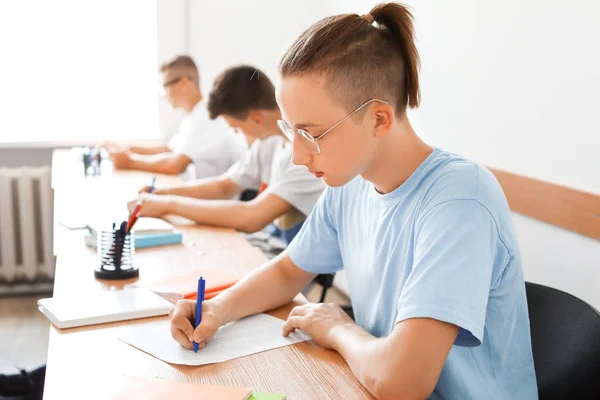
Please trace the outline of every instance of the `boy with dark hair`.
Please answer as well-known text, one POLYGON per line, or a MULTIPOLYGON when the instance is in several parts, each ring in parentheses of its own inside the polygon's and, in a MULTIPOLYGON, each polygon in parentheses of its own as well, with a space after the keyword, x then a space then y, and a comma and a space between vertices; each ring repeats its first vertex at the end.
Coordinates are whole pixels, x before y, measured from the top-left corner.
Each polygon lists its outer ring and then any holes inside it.
MULTIPOLYGON (((248 233, 258 232, 267 227, 270 234, 276 236, 286 244, 294 237, 324 188, 324 184, 313 176, 303 167, 294 165, 291 160, 291 145, 284 137, 276 123, 282 116, 276 102, 274 85, 261 71, 249 66, 237 66, 224 71, 215 81, 207 105, 211 120, 222 117, 235 131, 240 130, 248 137, 257 139, 243 160, 219 177, 199 180, 175 187, 156 189, 153 194, 141 193, 140 197, 142 201, 141 215, 159 217, 169 214, 179 215, 203 224, 233 228, 248 233), (247 189, 256 190, 260 193, 255 199, 247 202, 227 200, 247 189)), ((130 203, 130 207, 135 207, 135 201, 130 203)), ((148 192, 147 186, 140 192, 148 192)))

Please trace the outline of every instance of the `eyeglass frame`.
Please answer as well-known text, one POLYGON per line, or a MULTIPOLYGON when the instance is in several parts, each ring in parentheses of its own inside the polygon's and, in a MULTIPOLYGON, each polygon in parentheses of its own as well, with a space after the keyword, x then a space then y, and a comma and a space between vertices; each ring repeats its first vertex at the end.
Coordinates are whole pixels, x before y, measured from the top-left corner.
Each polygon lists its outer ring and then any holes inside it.
POLYGON ((183 75, 178 77, 177 77, 170 80, 162 84, 162 86, 166 91, 166 88, 173 85, 177 83, 182 79, 184 78, 188 78, 189 80, 193 79, 189 76, 183 75))
POLYGON ((317 136, 313 136, 307 131, 303 129, 298 129, 294 130, 286 121, 282 120, 278 120, 277 123, 279 128, 290 141, 293 142, 294 136, 297 133, 308 141, 314 144, 317 150, 316 154, 321 154, 321 150, 318 141, 324 137, 324 136, 346 120, 369 104, 373 102, 379 102, 384 104, 389 105, 389 103, 385 101, 378 99, 371 99, 364 103, 353 111, 337 122, 323 133, 317 136), (286 131, 288 127, 292 134, 291 138, 286 131))
POLYGON ((161 89, 160 92, 163 96, 164 95, 166 94, 167 88, 178 83, 184 78, 186 78, 190 80, 193 79, 189 76, 185 75, 181 75, 166 82, 161 85, 161 89))

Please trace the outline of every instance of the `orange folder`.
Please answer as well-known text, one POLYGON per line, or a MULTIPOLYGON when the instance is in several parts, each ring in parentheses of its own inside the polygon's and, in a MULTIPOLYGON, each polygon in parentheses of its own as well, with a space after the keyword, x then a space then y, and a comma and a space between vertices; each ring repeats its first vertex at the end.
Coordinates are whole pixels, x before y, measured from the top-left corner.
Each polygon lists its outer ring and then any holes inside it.
MULTIPOLYGON (((205 290, 205 300, 208 300, 215 297, 226 290, 227 288, 222 289, 224 290, 217 290, 210 292, 206 292, 205 290)), ((194 293, 184 297, 186 299, 196 299, 196 293, 194 293)))
POLYGON ((225 269, 216 267, 202 267, 186 273, 175 275, 159 281, 149 282, 139 282, 135 285, 145 287, 155 292, 160 293, 168 297, 177 297, 169 294, 189 299, 195 299, 198 285, 198 280, 201 276, 206 280, 205 299, 209 299, 214 297, 233 285, 240 280, 241 276, 235 273, 225 269))
POLYGON ((112 387, 117 388, 115 394, 109 397, 111 400, 121 400, 142 399, 146 400, 171 399, 201 399, 246 400, 252 395, 252 389, 246 388, 229 387, 187 382, 157 378, 153 379, 133 377, 123 377, 112 387))

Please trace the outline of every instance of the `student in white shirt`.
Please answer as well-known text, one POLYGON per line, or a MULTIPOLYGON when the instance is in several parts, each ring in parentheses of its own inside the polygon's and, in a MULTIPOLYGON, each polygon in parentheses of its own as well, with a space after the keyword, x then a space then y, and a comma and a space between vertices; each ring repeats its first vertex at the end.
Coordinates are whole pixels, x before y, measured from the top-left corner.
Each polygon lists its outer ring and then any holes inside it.
POLYGON ((199 77, 198 68, 190 56, 179 56, 164 64, 160 68, 166 97, 173 107, 183 109, 186 113, 181 122, 179 130, 167 145, 121 148, 108 145, 114 167, 118 169, 130 169, 167 174, 181 174, 187 171, 187 178, 200 178, 217 176, 223 173, 243 157, 248 146, 244 137, 236 135, 223 121, 210 121, 202 101, 203 97, 199 85, 199 77))
MULTIPOLYGON (((309 214, 325 186, 322 181, 313 176, 304 167, 295 165, 291 162, 291 145, 284 137, 277 125, 277 121, 282 116, 276 102, 274 85, 262 72, 251 66, 237 66, 224 71, 215 81, 208 103, 209 118, 214 119, 220 116, 235 130, 241 130, 246 136, 257 139, 243 160, 219 177, 199 180, 175 187, 156 189, 153 194, 141 193, 141 216, 163 217, 168 214, 179 215, 203 224, 227 227, 250 233, 259 231, 274 222, 271 231, 288 244, 309 214), (247 202, 227 200, 247 189, 253 189, 259 192, 256 198, 247 202)), ((129 207, 136 205, 134 200, 129 207)), ((147 186, 142 192, 148 191, 147 186)))

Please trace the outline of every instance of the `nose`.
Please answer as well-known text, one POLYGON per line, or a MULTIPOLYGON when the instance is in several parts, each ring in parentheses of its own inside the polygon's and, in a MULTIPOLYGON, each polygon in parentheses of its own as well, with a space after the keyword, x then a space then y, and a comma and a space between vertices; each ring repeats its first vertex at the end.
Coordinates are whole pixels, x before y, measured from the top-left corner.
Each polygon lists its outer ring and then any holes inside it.
POLYGON ((311 151, 301 142, 300 138, 296 137, 292 142, 292 162, 296 165, 302 165, 307 166, 312 160, 313 155, 311 151))

